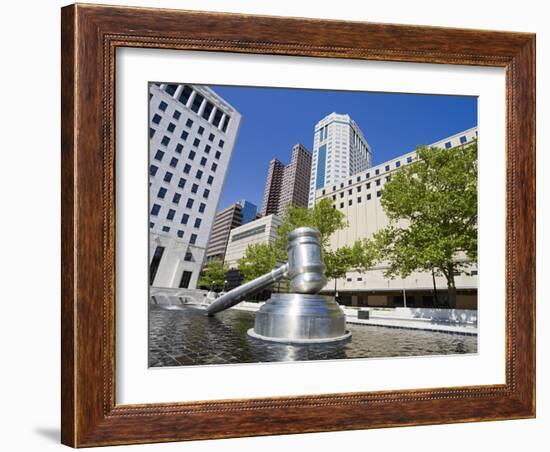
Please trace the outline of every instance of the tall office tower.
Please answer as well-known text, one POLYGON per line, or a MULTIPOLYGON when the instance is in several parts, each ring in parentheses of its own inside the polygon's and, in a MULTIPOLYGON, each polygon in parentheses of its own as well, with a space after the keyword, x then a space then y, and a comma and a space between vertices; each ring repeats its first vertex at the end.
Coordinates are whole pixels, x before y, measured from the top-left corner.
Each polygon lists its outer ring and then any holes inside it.
POLYGON ((149 177, 150 278, 150 285, 158 287, 172 287, 195 288, 205 257, 208 242, 229 162, 238 133, 241 117, 238 111, 212 90, 204 86, 152 83, 149 87, 150 116, 149 143, 150 160, 149 177))
POLYGON ((257 206, 254 204, 246 200, 243 199, 237 202, 239 203, 242 208, 242 224, 245 224, 256 219, 257 215, 257 206))
POLYGON ((243 225, 243 209, 241 203, 236 203, 220 211, 216 214, 208 247, 206 254, 207 261, 218 259, 224 260, 226 252, 230 231, 236 227, 243 225))
POLYGON ((289 205, 293 205, 307 207, 308 200, 309 178, 311 170, 311 154, 303 145, 298 143, 293 147, 291 161, 288 165, 285 165, 277 159, 273 159, 270 163, 264 194, 262 213, 263 216, 273 214, 282 216, 289 205))
POLYGON ((311 174, 310 178, 308 206, 312 207, 315 202, 315 196, 316 190, 324 186, 336 183, 350 176, 365 170, 371 166, 371 148, 357 125, 348 114, 338 114, 333 112, 317 123, 314 130, 314 145, 311 174))
POLYGON ((277 159, 270 160, 268 175, 264 191, 263 202, 261 212, 262 217, 272 214, 276 214, 278 210, 280 198, 281 187, 284 175, 285 165, 277 159))
POLYGON ((307 207, 308 203, 309 180, 310 178, 312 157, 309 151, 301 144, 297 144, 293 147, 291 163, 285 167, 281 188, 281 192, 277 214, 283 216, 288 206, 292 205, 297 206, 307 207))

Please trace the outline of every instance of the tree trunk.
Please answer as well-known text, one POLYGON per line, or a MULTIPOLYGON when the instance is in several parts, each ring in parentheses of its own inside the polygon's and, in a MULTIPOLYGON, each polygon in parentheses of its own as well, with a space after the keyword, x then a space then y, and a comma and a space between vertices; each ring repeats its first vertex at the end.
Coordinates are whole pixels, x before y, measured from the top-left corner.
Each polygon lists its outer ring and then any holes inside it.
POLYGON ((447 280, 448 291, 449 303, 449 307, 453 309, 456 308, 456 289, 454 275, 454 266, 450 263, 447 268, 446 276, 447 280))
POLYGON ((434 307, 437 308, 439 304, 438 300, 436 284, 435 276, 435 272, 433 268, 432 269, 432 277, 433 283, 434 301, 434 307))

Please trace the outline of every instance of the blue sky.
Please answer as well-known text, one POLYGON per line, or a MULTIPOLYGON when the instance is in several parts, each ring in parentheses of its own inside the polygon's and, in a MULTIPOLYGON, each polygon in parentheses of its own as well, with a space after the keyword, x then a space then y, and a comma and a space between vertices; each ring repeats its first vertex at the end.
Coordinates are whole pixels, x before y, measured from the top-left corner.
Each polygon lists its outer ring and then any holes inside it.
POLYGON ((235 107, 242 115, 241 127, 233 153, 219 207, 224 208, 240 199, 245 199, 261 207, 263 193, 269 161, 275 157, 287 165, 294 144, 299 142, 312 152, 314 126, 321 119, 332 112, 351 115, 373 149, 373 165, 380 163, 415 149, 418 144, 429 144, 448 136, 477 125, 477 98, 468 96, 426 95, 268 88, 209 86, 235 107))

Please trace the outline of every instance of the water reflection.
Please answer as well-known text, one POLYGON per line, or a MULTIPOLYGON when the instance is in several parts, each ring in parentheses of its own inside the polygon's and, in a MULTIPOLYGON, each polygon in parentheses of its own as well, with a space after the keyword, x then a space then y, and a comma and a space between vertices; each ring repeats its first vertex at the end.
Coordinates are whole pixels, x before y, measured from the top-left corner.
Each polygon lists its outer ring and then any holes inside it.
POLYGON ((184 306, 175 310, 166 310, 153 305, 150 309, 149 348, 149 364, 154 367, 192 365, 271 362, 380 357, 412 356, 473 353, 477 352, 477 337, 425 331, 347 324, 353 335, 351 340, 345 342, 324 344, 294 345, 267 342, 249 337, 246 331, 254 325, 254 313, 245 311, 231 310, 224 311, 213 317, 204 316, 204 311, 184 306))

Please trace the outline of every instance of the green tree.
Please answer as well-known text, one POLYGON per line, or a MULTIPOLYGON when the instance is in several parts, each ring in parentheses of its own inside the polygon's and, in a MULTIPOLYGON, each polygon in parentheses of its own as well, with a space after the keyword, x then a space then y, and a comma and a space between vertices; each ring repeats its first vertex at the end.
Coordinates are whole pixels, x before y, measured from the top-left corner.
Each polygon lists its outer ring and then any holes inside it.
POLYGON ((371 242, 367 240, 357 241, 352 247, 346 246, 334 251, 330 250, 330 237, 333 233, 346 227, 348 224, 343 213, 332 207, 332 202, 328 199, 323 199, 310 209, 295 206, 291 206, 287 209, 277 233, 277 238, 274 244, 251 245, 247 249, 244 256, 238 261, 239 269, 247 281, 268 272, 274 268, 276 264, 287 261, 287 246, 289 233, 296 228, 305 226, 318 228, 320 235, 320 241, 326 269, 326 275, 329 279, 342 277, 352 269, 363 271, 371 266, 375 256, 371 242))
POLYGON ((209 261, 206 266, 203 270, 199 279, 199 287, 201 287, 213 290, 222 290, 224 286, 226 275, 229 269, 228 265, 224 263, 221 259, 214 259, 209 261))
MULTIPOLYGON (((250 281, 274 269, 278 262, 277 255, 277 251, 274 246, 267 244, 252 244, 247 247, 243 257, 237 261, 239 270, 245 281, 250 281)), ((279 262, 284 262, 287 260, 279 260, 279 262)))
POLYGON ((417 151, 417 161, 395 173, 389 182, 384 185, 381 203, 390 221, 388 227, 375 234, 375 245, 379 252, 379 258, 388 261, 389 267, 385 275, 391 277, 398 276, 405 277, 416 271, 428 271, 446 277, 450 307, 456 307, 456 297, 455 274, 460 272, 472 262, 477 262, 477 141, 469 145, 447 150, 431 147, 419 147, 417 151), (465 255, 470 262, 463 258, 465 255))

